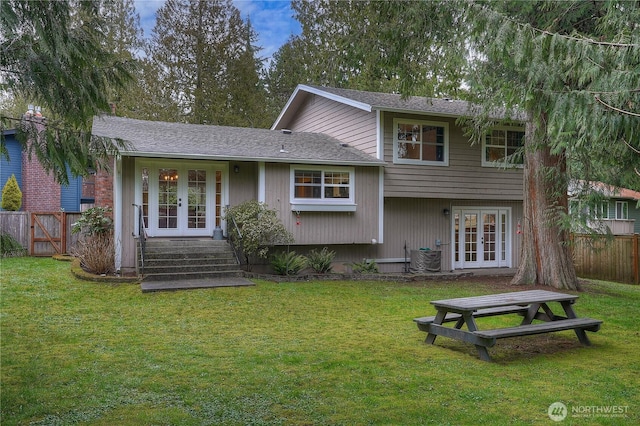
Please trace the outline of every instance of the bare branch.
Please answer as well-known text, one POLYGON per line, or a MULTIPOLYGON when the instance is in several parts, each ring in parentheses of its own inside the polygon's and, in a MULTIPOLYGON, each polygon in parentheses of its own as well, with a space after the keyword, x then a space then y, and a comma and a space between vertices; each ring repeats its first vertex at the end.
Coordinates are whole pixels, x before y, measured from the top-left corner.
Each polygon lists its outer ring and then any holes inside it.
POLYGON ((633 151, 638 154, 640 154, 640 149, 634 147, 625 140, 623 138, 623 141, 627 147, 633 151))
POLYGON ((572 41, 585 42, 595 45, 622 48, 640 48, 640 45, 636 44, 620 43, 597 41, 590 38, 584 37, 578 37, 561 34, 539 29, 531 26, 532 30, 533 30, 542 34, 552 36, 558 36, 572 41))
POLYGON ((602 100, 599 96, 595 96, 594 98, 600 103, 606 107, 622 114, 638 117, 640 117, 640 114, 620 109, 608 104, 602 100))

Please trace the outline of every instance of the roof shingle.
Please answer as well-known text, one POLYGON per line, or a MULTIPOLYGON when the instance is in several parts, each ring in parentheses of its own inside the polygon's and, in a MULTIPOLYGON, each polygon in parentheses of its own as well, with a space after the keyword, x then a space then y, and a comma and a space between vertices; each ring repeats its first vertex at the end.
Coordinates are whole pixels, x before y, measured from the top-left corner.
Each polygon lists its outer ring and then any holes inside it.
POLYGON ((339 140, 322 133, 286 133, 279 131, 263 129, 190 124, 149 121, 109 116, 94 117, 92 134, 98 136, 124 140, 129 144, 130 148, 121 152, 125 156, 148 156, 170 158, 210 159, 318 164, 363 165, 381 166, 385 163, 354 148, 343 145, 339 140))

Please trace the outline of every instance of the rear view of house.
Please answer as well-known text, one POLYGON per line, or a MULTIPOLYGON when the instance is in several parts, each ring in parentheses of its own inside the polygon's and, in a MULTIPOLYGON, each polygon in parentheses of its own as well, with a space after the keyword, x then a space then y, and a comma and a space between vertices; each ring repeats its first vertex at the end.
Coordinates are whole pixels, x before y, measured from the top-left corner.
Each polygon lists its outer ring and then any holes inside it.
POLYGON ((299 85, 275 123, 273 129, 288 128, 295 132, 319 132, 330 135, 384 162, 380 178, 378 204, 366 200, 365 208, 380 211, 379 238, 369 246, 343 248, 355 257, 375 259, 386 271, 401 271, 407 250, 427 248, 441 252, 441 268, 445 270, 478 268, 515 267, 518 261, 520 242, 518 231, 522 221, 522 167, 513 155, 523 143, 523 126, 496 126, 480 145, 472 146, 462 127, 456 124, 456 119, 471 113, 467 102, 416 97, 403 98, 399 95, 299 85))
POLYGON ((411 253, 427 253, 438 260, 438 269, 444 270, 517 266, 520 242, 518 231, 522 218, 522 168, 517 163, 504 167, 523 142, 523 128, 518 126, 496 126, 480 145, 472 145, 456 119, 470 113, 466 102, 413 97, 302 85, 297 88, 270 130, 155 122, 103 116, 94 119, 94 135, 124 139, 129 145, 115 161, 113 208, 118 242, 117 267, 125 272, 136 268, 134 236, 139 233, 135 210, 140 207, 149 238, 210 238, 218 226, 226 233, 223 209, 248 200, 260 200, 278 211, 280 218, 296 239, 293 249, 303 254, 312 248, 328 247, 336 252, 337 264, 374 258, 382 271, 403 272, 411 253))

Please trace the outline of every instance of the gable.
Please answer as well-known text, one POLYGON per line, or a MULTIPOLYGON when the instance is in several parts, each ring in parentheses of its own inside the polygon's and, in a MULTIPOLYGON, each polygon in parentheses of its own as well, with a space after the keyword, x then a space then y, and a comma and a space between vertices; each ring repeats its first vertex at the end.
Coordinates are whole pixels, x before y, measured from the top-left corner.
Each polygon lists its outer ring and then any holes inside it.
POLYGON ((295 115, 290 116, 290 120, 287 124, 287 128, 295 132, 324 133, 341 141, 356 149, 372 156, 377 156, 376 113, 351 106, 326 97, 310 94, 299 101, 295 115))

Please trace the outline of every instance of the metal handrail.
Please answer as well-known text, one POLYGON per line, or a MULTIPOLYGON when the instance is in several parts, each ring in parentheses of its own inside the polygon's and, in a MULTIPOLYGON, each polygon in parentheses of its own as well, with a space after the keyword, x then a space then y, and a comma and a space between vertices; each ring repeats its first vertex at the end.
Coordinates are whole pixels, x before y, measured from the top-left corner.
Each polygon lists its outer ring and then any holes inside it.
POLYGON ((144 275, 144 269, 146 241, 147 237, 146 230, 144 223, 143 211, 142 206, 135 204, 131 204, 138 209, 138 235, 136 236, 134 233, 134 237, 138 237, 140 249, 140 275, 144 275))
POLYGON ((242 233, 235 220, 232 215, 227 215, 227 217, 231 222, 236 231, 238 238, 237 243, 233 237, 234 234, 231 232, 229 232, 229 241, 233 251, 238 264, 242 264, 241 259, 240 261, 241 255, 243 242, 243 238, 242 233))

